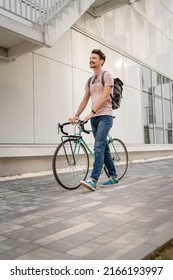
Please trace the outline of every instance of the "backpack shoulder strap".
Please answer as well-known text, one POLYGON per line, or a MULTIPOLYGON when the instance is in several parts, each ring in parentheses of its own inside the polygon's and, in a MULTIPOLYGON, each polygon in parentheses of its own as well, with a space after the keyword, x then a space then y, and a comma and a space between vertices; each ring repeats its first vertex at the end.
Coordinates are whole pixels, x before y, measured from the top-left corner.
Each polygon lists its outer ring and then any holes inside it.
MULTIPOLYGON (((105 82, 104 80, 104 76, 107 71, 103 71, 101 78, 102 85, 104 86, 105 82)), ((91 76, 88 80, 88 87, 90 91, 90 89, 91 81, 94 76, 91 76)))
POLYGON ((101 78, 101 81, 104 88, 105 81, 104 80, 104 76, 107 71, 103 71, 101 78))
POLYGON ((90 91, 90 87, 91 81, 93 77, 92 75, 88 80, 88 87, 90 91))

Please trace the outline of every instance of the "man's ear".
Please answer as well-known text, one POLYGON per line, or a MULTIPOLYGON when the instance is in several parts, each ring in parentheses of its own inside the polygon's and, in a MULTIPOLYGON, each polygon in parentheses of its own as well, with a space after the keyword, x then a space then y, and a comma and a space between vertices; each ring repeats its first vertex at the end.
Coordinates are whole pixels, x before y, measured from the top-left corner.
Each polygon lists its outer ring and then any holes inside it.
POLYGON ((101 67, 104 63, 104 60, 103 59, 99 60, 101 61, 101 67))

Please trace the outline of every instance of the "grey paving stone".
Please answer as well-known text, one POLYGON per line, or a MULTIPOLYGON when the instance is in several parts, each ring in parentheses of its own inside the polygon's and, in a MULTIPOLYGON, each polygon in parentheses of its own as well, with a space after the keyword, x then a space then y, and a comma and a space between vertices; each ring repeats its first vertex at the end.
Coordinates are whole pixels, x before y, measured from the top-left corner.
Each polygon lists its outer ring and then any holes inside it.
POLYGON ((21 246, 14 248, 11 250, 9 250, 0 254, 0 260, 10 260, 14 259, 13 260, 30 252, 40 247, 36 245, 31 243, 26 243, 28 244, 25 244, 21 246))
POLYGON ((173 177, 172 173, 173 159, 166 159, 162 160, 135 164, 130 164, 126 175, 119 183, 116 187, 104 188, 100 187, 101 182, 107 178, 103 174, 99 181, 97 191, 91 192, 82 187, 72 191, 65 190, 58 185, 52 175, 11 181, 0 182, 0 259, 142 259, 158 246, 165 242, 173 236, 173 177))
POLYGON ((0 253, 4 253, 5 255, 5 252, 9 250, 13 250, 13 248, 19 247, 26 243, 26 242, 21 241, 23 240, 8 239, 7 239, 5 240, 0 242, 0 253))
MULTIPOLYGON (((107 244, 100 247, 98 251, 98 248, 93 248, 93 250, 90 250, 90 252, 82 256, 82 258, 86 260, 88 259, 92 260, 96 260, 109 259, 109 257, 121 248, 121 245, 117 243, 113 243, 115 242, 113 241, 109 243, 107 243, 107 244)), ((77 247, 76 249, 78 249, 77 247)))
POLYGON ((98 233, 94 231, 89 230, 86 229, 85 231, 77 233, 74 234, 63 238, 55 241, 51 243, 46 245, 46 248, 50 248, 49 249, 64 253, 66 253, 71 250, 79 246, 85 245, 89 242, 98 237, 98 233))
POLYGON ((147 242, 147 243, 152 245, 155 246, 159 247, 165 243, 173 238, 173 225, 168 225, 167 228, 164 229, 156 234, 149 239, 145 241, 147 242))
POLYGON ((140 260, 144 258, 146 256, 151 252, 155 250, 157 247, 150 244, 144 243, 141 244, 130 250, 124 254, 121 253, 123 252, 120 252, 116 255, 114 255, 110 256, 110 259, 125 260, 140 260))
POLYGON ((11 232, 19 229, 23 229, 23 226, 18 225, 13 223, 14 222, 10 223, 6 223, 2 222, 4 223, 1 222, 0 230, 0 234, 4 235, 5 234, 9 232, 11 232))
POLYGON ((7 237, 0 235, 0 242, 6 240, 7 238, 7 237))
POLYGON ((72 256, 63 254, 50 250, 46 248, 38 248, 26 254, 16 258, 16 260, 41 260, 39 259, 43 260, 48 259, 46 260, 68 259, 78 259, 74 256, 72 256))

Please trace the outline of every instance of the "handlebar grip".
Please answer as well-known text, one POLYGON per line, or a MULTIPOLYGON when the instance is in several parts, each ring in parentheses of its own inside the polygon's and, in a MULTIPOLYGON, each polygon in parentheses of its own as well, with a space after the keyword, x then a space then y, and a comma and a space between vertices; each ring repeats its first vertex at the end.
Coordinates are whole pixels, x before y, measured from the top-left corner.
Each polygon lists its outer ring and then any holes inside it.
POLYGON ((80 121, 80 125, 82 129, 82 131, 88 134, 90 134, 90 132, 86 130, 85 131, 84 124, 88 122, 80 121))
POLYGON ((58 123, 58 133, 60 129, 61 131, 61 133, 67 135, 69 134, 63 130, 63 128, 65 125, 69 125, 70 123, 71 122, 67 122, 62 124, 58 123))

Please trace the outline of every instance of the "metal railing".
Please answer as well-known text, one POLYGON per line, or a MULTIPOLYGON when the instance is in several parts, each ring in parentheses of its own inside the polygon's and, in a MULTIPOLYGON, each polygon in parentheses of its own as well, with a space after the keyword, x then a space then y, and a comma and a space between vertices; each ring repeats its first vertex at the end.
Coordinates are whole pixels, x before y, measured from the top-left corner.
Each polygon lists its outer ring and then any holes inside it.
POLYGON ((0 0, 0 9, 2 9, 13 14, 31 22, 34 24, 38 24, 41 25, 45 24, 53 18, 67 6, 73 0, 0 0))

